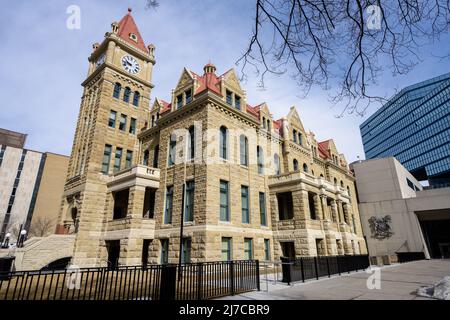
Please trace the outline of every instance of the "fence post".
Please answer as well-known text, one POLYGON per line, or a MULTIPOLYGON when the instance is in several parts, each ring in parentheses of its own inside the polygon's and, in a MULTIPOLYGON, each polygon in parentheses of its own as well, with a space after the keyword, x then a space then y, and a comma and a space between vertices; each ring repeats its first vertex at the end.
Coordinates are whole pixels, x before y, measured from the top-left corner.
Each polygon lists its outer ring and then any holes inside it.
POLYGON ((230 293, 231 295, 235 295, 234 278, 234 263, 232 259, 229 264, 229 268, 230 268, 229 272, 230 276, 230 293))
POLYGON ((315 270, 316 276, 316 280, 320 279, 319 278, 318 269, 318 257, 315 256, 314 259, 315 270))
POLYGON ((306 282, 305 281, 304 266, 303 259, 304 258, 300 257, 301 267, 302 282, 306 282))
POLYGON ((329 261, 329 257, 325 257, 327 266, 327 271, 329 279, 330 277, 330 272, 329 261))
POLYGON ((256 278, 257 284, 257 288, 259 292, 260 290, 260 271, 259 260, 254 261, 256 262, 256 274, 257 280, 256 278))
POLYGON ((341 275, 340 260, 340 256, 336 256, 338 270, 338 274, 341 275))
POLYGON ((197 286, 198 284, 197 291, 197 300, 201 300, 202 298, 202 291, 203 273, 203 264, 201 263, 197 265, 198 267, 197 271, 198 273, 197 286))
MULTIPOLYGON (((175 265, 162 265, 161 275, 160 284, 161 282, 160 291, 160 299, 163 300, 175 300, 176 292, 176 278, 177 266, 175 265)), ((177 271, 181 272, 183 271, 179 270, 177 271)))

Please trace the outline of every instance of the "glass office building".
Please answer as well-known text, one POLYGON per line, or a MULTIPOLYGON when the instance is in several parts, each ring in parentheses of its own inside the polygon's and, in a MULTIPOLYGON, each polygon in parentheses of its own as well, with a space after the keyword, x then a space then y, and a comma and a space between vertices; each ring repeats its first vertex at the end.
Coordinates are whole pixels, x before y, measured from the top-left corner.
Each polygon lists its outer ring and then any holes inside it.
POLYGON ((373 159, 394 156, 419 180, 428 180, 432 186, 450 184, 450 72, 443 75, 405 88, 393 97, 376 112, 360 125, 360 128, 366 159, 373 159))

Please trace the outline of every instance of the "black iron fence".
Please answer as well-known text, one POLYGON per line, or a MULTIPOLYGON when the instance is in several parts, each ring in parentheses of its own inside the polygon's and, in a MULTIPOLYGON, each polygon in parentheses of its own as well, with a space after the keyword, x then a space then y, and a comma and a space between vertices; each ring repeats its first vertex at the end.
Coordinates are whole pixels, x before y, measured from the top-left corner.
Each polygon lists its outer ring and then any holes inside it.
POLYGON ((282 262, 282 269, 283 277, 282 281, 289 283, 299 281, 303 281, 310 279, 318 279, 321 277, 329 276, 336 274, 349 273, 352 271, 364 270, 370 266, 368 255, 349 255, 347 256, 321 256, 315 257, 281 258, 282 262))
POLYGON ((425 259, 425 255, 424 252, 396 252, 396 254, 398 258, 398 262, 401 263, 409 262, 419 260, 423 260, 425 259))
POLYGON ((176 300, 189 300, 208 299, 260 289, 259 264, 257 260, 213 262, 183 264, 180 269, 178 265, 169 264, 165 265, 133 266, 119 267, 113 270, 109 268, 90 268, 44 271, 21 271, 2 273, 0 277, 0 300, 176 300))

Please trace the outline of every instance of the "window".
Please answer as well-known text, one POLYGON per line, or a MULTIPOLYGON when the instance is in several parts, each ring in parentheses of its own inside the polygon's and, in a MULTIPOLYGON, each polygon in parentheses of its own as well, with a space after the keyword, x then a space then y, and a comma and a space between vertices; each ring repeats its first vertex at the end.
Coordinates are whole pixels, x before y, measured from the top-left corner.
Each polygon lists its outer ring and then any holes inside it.
POLYGON ((183 239, 182 248, 182 262, 185 263, 189 263, 191 260, 191 238, 185 238, 183 239))
POLYGON ((134 92, 133 101, 133 105, 137 107, 139 104, 140 93, 137 91, 134 92))
POLYGON ((132 164, 132 161, 133 151, 127 150, 126 157, 126 161, 125 168, 130 168, 132 164))
POLYGON ((298 143, 303 146, 303 142, 302 135, 299 131, 298 136, 298 143))
POLYGON ((245 238, 244 241, 244 260, 251 260, 253 257, 253 246, 252 239, 250 238, 245 238))
POLYGON ((282 174, 281 173, 280 160, 278 154, 276 154, 275 153, 274 158, 275 174, 278 175, 282 174))
POLYGON ((229 186, 227 181, 221 180, 220 181, 220 220, 223 221, 228 221, 230 220, 229 213, 229 197, 228 192, 229 186))
POLYGON ((241 98, 239 96, 235 95, 235 107, 240 110, 241 108, 241 98))
POLYGON ((223 237, 221 243, 221 253, 222 261, 230 261, 232 258, 232 238, 227 237, 223 237))
POLYGON ((127 119, 127 116, 123 114, 121 114, 119 126, 119 130, 124 131, 125 131, 127 119))
POLYGON ((259 192, 259 199, 260 217, 260 222, 262 226, 267 226, 266 207, 265 193, 261 192, 259 192))
POLYGON ((113 94, 113 97, 118 99, 120 96, 121 88, 121 84, 119 83, 115 83, 113 94))
POLYGON ((168 161, 168 165, 170 166, 175 164, 176 150, 176 138, 175 134, 172 134, 170 138, 169 146, 168 161))
POLYGON ((129 101, 131 90, 129 87, 126 87, 124 91, 123 101, 127 103, 129 102, 129 101))
POLYGON ((293 133, 293 140, 296 144, 297 142, 297 132, 294 128, 293 133))
POLYGON ((103 174, 108 174, 109 170, 109 166, 111 157, 112 146, 107 144, 105 146, 103 158, 102 165, 102 170, 101 170, 103 174))
POLYGON ((257 160, 258 170, 258 174, 264 174, 264 164, 263 153, 263 149, 259 146, 257 146, 257 160))
POLYGON ((250 223, 249 203, 249 190, 247 186, 241 186, 241 198, 242 218, 242 223, 250 223))
POLYGON ((341 179, 340 184, 341 188, 344 188, 344 183, 341 179))
POLYGON ((154 149, 153 166, 154 168, 158 168, 158 164, 159 150, 159 145, 156 145, 155 149, 154 149))
POLYGON ((298 162, 295 158, 293 161, 293 169, 294 171, 298 171, 298 162))
POLYGON ((263 128, 266 129, 266 119, 264 116, 262 119, 263 124, 263 128))
POLYGON ((161 264, 167 264, 168 262, 168 257, 169 243, 169 239, 161 239, 161 264))
POLYGON ((154 127, 155 123, 155 115, 152 115, 151 120, 151 127, 154 127))
POLYGON ((149 156, 149 150, 145 150, 144 152, 142 164, 146 166, 148 166, 149 156))
POLYGON ((195 158, 195 128, 194 126, 190 126, 188 132, 189 136, 188 143, 188 159, 191 160, 195 158))
POLYGON ((108 122, 108 126, 114 128, 115 128, 116 120, 116 115, 117 115, 116 111, 111 110, 110 113, 108 122))
POLYGON ((285 220, 292 219, 293 217, 293 204, 292 193, 290 192, 284 192, 282 193, 278 193, 277 196, 278 208, 279 220, 285 220))
POLYGON ((192 90, 190 89, 186 91, 185 92, 185 103, 187 104, 191 102, 192 100, 192 90))
POLYGON ((303 171, 306 173, 308 173, 308 167, 306 163, 304 163, 303 166, 303 171))
POLYGON ((130 120, 130 124, 129 133, 131 134, 135 134, 136 130, 136 119, 132 118, 130 120))
POLYGON ((181 108, 183 104, 183 98, 182 94, 181 94, 177 96, 176 99, 176 103, 177 109, 181 108))
POLYGON ((241 135, 240 138, 240 164, 246 166, 248 166, 248 140, 246 136, 245 135, 241 135))
POLYGON ((316 214, 315 203, 314 199, 316 195, 314 193, 308 192, 308 201, 310 214, 310 218, 314 220, 317 218, 316 214))
POLYGON ((219 144, 220 152, 220 157, 224 159, 228 159, 227 150, 228 131, 226 127, 222 126, 221 128, 220 126, 220 146, 219 144))
POLYGON ((195 188, 195 184, 193 180, 186 182, 186 189, 185 194, 186 194, 184 202, 185 202, 185 221, 194 221, 194 200, 195 188))
POLYGON ((267 130, 270 131, 271 130, 270 119, 268 119, 267 122, 267 130))
POLYGON ((164 224, 171 224, 172 222, 172 217, 173 197, 173 186, 169 186, 166 190, 166 202, 165 207, 164 224))
POLYGON ((414 184, 410 179, 406 178, 407 182, 407 185, 413 190, 415 190, 415 186, 414 184))
POLYGON ((119 171, 121 166, 122 148, 116 148, 115 156, 114 167, 114 172, 115 172, 119 171))
POLYGON ((270 261, 270 240, 268 239, 264 239, 264 257, 266 261, 270 261))
POLYGON ((232 92, 228 90, 226 90, 226 103, 230 105, 232 105, 232 92))

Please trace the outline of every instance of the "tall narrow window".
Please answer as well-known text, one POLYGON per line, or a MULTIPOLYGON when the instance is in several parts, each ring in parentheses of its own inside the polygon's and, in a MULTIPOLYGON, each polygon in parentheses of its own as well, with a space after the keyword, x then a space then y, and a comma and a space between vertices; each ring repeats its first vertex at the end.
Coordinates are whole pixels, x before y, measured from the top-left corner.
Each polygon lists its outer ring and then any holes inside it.
POLYGON ((258 173, 260 174, 264 174, 264 166, 263 149, 259 146, 257 146, 257 157, 258 173))
POLYGON ((124 91, 123 101, 127 103, 128 103, 130 98, 131 90, 129 87, 126 87, 124 91))
POLYGON ((143 159, 142 164, 146 166, 148 166, 149 156, 149 150, 145 150, 143 155, 143 159))
POLYGON ((159 145, 156 145, 154 150, 153 163, 153 168, 158 168, 158 164, 159 152, 159 145))
POLYGON ((266 119, 264 116, 262 119, 263 128, 266 129, 266 119))
POLYGON ((241 100, 240 96, 235 95, 235 108, 239 109, 240 111, 241 107, 241 100))
POLYGON ((118 99, 120 96, 121 88, 121 84, 119 83, 115 83, 113 94, 113 97, 118 99))
POLYGON ((141 94, 137 91, 134 92, 133 101, 133 105, 137 107, 138 107, 139 103, 140 95, 141 94))
POLYGON ((194 200, 195 188, 195 184, 193 180, 186 182, 186 188, 185 195, 186 193, 185 200, 185 221, 194 221, 194 200))
POLYGON ((132 118, 130 120, 130 124, 129 133, 131 134, 135 134, 136 132, 136 119, 132 118))
POLYGON ((267 130, 270 131, 271 130, 270 119, 268 119, 267 122, 267 130))
POLYGON ((241 135, 240 138, 240 164, 246 166, 248 166, 248 140, 246 136, 245 135, 241 135))
POLYGON ((251 238, 245 238, 244 241, 244 260, 249 260, 253 259, 253 242, 251 238))
POLYGON ((229 192, 228 188, 229 186, 227 181, 221 180, 220 181, 220 220, 223 221, 230 221, 229 212, 229 197, 228 192, 229 192))
POLYGON ((168 165, 170 166, 175 164, 176 150, 176 138, 175 134, 172 134, 170 138, 169 146, 169 150, 168 157, 169 155, 168 161, 168 165))
POLYGON ((172 222, 172 217, 173 197, 173 186, 169 186, 166 190, 166 202, 165 206, 164 223, 167 224, 171 224, 172 222))
POLYGON ((125 131, 126 128, 127 116, 123 114, 121 114, 119 125, 119 130, 124 131, 125 131))
POLYGON ((297 142, 297 132, 294 128, 293 130, 293 140, 296 144, 297 142))
POLYGON ((303 166, 303 171, 306 173, 308 173, 308 167, 306 163, 304 163, 303 166))
POLYGON ((192 100, 192 90, 190 89, 186 91, 185 92, 185 103, 187 104, 191 102, 192 100))
POLYGON ((280 159, 277 153, 276 155, 275 153, 274 158, 275 174, 278 175, 280 175, 281 174, 280 159))
POLYGON ((227 149, 228 137, 228 131, 226 127, 222 126, 221 128, 220 126, 220 146, 219 144, 220 152, 220 157, 224 159, 228 159, 227 149))
POLYGON ((181 94, 177 96, 176 99, 176 103, 177 109, 181 108, 183 105, 183 98, 182 94, 181 94))
POLYGON ((195 155, 195 130, 194 126, 191 126, 188 131, 189 136, 188 139, 188 159, 190 160, 194 159, 195 155))
POLYGON ((119 171, 121 167, 122 149, 123 148, 116 148, 115 156, 114 167, 114 172, 115 172, 119 171))
POLYGON ((105 146, 103 158, 102 164, 102 168, 101 172, 104 174, 108 174, 109 170, 110 161, 111 157, 112 146, 107 144, 105 146))
POLYGON ((168 257, 169 243, 169 239, 162 239, 160 240, 161 244, 161 264, 167 264, 168 262, 168 257))
POLYGON ((270 261, 270 240, 268 239, 264 239, 264 256, 266 261, 270 261))
POLYGON ((226 90, 226 103, 230 105, 232 105, 232 92, 228 90, 226 90))
POLYGON ((298 169, 298 163, 297 159, 294 159, 293 162, 293 169, 294 171, 298 171, 299 167, 298 169))
POLYGON ((182 248, 182 262, 185 263, 190 263, 191 259, 191 238, 185 238, 183 239, 182 248))
POLYGON ((116 122, 116 118, 117 112, 112 110, 111 109, 108 121, 108 126, 114 128, 115 128, 116 122))
POLYGON ((262 226, 267 226, 266 206, 265 193, 261 192, 260 192, 259 193, 259 199, 260 217, 260 222, 262 226))
POLYGON ((230 261, 232 258, 232 238, 226 237, 222 237, 221 246, 221 255, 222 261, 230 261))
POLYGON ((247 186, 241 186, 241 198, 242 218, 242 223, 250 223, 249 201, 249 190, 247 186))
POLYGON ((126 157, 126 161, 125 168, 130 168, 132 164, 132 161, 133 151, 127 150, 126 157))
POLYGON ((298 136, 298 143, 303 146, 303 138, 301 133, 299 131, 298 136))

